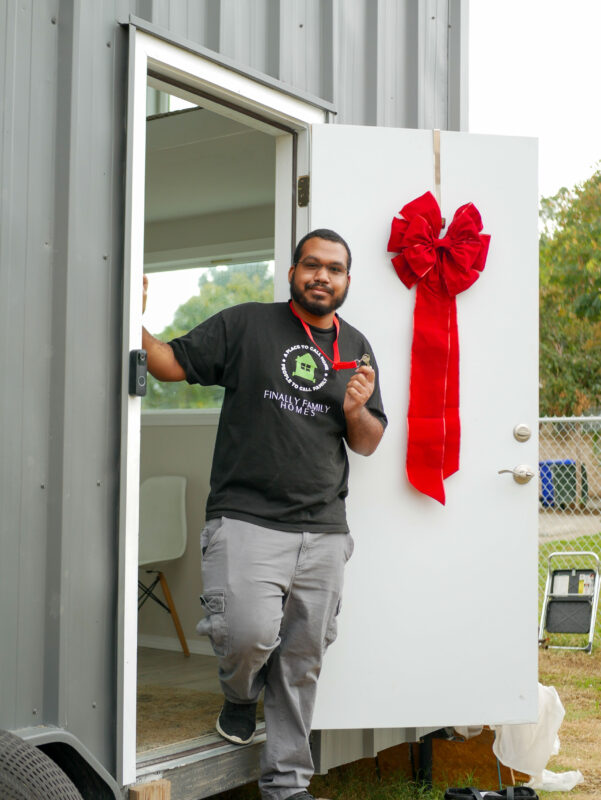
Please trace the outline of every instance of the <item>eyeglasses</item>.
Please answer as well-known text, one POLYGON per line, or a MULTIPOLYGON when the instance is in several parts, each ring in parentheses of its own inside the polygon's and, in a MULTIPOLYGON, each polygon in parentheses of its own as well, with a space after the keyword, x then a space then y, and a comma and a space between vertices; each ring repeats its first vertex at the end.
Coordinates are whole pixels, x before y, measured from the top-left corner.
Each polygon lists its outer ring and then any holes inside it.
POLYGON ((297 262, 302 265, 305 270, 311 273, 317 273, 324 267, 332 279, 333 278, 339 278, 347 274, 348 270, 344 267, 336 264, 325 264, 313 259, 305 259, 297 262))

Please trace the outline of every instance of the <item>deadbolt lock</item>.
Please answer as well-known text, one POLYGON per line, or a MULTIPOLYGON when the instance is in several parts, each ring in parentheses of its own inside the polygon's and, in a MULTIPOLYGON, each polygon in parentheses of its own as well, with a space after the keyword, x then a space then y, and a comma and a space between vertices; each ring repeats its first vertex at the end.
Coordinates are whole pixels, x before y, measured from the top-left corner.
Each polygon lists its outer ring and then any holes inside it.
POLYGON ((520 423, 515 426, 513 430, 513 435, 515 439, 519 442, 525 442, 529 440, 532 434, 530 427, 525 423, 520 423))

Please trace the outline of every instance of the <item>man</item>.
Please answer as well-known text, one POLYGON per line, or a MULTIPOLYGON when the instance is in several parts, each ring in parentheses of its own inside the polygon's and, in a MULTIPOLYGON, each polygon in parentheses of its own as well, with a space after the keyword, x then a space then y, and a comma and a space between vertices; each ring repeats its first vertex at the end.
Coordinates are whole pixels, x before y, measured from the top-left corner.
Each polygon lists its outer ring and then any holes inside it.
POLYGON ((220 312, 184 336, 165 344, 142 331, 150 372, 160 380, 222 385, 226 388, 215 448, 205 526, 201 537, 204 617, 197 631, 209 636, 219 661, 219 676, 226 700, 217 722, 217 731, 230 742, 246 745, 254 736, 257 698, 263 689, 267 739, 262 755, 260 789, 264 800, 311 800, 307 788, 313 772, 309 738, 317 681, 325 649, 335 638, 345 565, 353 550, 345 515, 348 463, 344 441, 355 452, 368 456, 376 449, 386 424, 371 349, 365 337, 334 314, 346 298, 350 283, 351 252, 345 241, 334 231, 322 229, 309 233, 298 244, 289 273, 290 303, 246 303, 220 312))

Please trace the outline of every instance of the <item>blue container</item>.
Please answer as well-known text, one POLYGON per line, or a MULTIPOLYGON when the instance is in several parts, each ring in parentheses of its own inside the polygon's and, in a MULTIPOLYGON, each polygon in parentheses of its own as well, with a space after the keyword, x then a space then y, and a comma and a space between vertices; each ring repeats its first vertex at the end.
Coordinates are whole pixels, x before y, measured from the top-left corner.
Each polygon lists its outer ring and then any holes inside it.
POLYGON ((577 487, 576 474, 576 462, 572 458, 540 461, 539 466, 541 481, 541 503, 544 508, 559 506, 563 507, 576 500, 577 487))

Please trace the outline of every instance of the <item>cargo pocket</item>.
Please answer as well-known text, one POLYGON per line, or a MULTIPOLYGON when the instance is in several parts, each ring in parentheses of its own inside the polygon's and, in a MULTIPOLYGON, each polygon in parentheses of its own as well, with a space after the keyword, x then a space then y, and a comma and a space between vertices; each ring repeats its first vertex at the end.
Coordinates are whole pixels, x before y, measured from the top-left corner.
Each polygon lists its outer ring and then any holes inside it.
POLYGON ((326 649, 336 640, 338 631, 338 617, 341 609, 342 599, 339 597, 335 612, 332 616, 327 626, 324 638, 324 650, 326 649))
POLYGON ((216 535, 222 526, 222 518, 218 518, 214 519, 211 519, 207 521, 201 533, 200 541, 202 557, 205 557, 210 546, 216 538, 216 535))
POLYGON ((346 543, 345 554, 345 564, 350 559, 353 554, 354 550, 354 540, 349 532, 346 536, 346 540, 345 545, 346 543))
POLYGON ((206 616, 200 621, 196 627, 197 633, 201 635, 207 635, 211 641, 215 654, 219 656, 225 656, 227 653, 227 630, 225 614, 226 605, 224 592, 215 591, 213 592, 208 592, 200 596, 200 600, 206 616))

